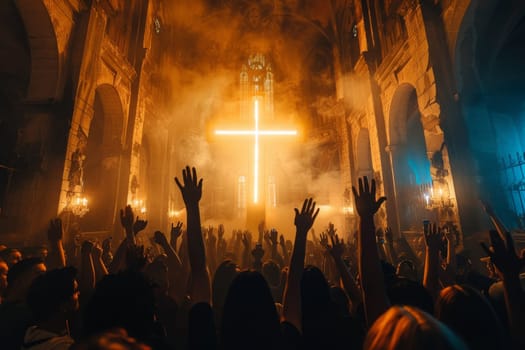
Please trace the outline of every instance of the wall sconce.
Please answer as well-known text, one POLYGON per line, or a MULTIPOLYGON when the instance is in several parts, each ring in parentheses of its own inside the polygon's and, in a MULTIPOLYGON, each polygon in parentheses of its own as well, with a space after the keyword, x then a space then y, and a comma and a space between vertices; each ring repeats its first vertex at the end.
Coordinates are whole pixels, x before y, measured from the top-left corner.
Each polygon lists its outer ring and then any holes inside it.
POLYGON ((426 209, 448 209, 454 206, 450 197, 450 192, 447 181, 444 179, 436 179, 430 184, 421 185, 421 191, 424 203, 426 209))
POLYGON ((129 205, 130 205, 135 213, 139 213, 143 215, 147 212, 146 206, 144 200, 140 199, 133 199, 129 205))
POLYGON ((73 193, 69 192, 67 204, 64 210, 68 211, 74 215, 79 217, 83 217, 87 213, 89 212, 88 199, 80 193, 73 193))
POLYGON ((341 209, 343 209, 343 213, 346 215, 350 216, 354 215, 354 207, 352 206, 345 206, 341 209))
POLYGON ((168 218, 172 220, 177 220, 177 221, 181 220, 182 217, 185 212, 185 208, 184 208, 180 210, 175 210, 173 209, 168 211, 168 218))

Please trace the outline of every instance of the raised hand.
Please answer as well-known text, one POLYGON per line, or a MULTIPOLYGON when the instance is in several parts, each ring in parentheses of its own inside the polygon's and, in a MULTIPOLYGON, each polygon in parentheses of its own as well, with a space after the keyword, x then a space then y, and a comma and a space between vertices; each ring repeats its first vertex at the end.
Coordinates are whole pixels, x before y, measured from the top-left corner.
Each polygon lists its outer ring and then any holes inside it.
POLYGON ((448 228, 444 228, 443 231, 443 238, 448 242, 454 247, 456 244, 456 239, 453 231, 448 228))
POLYGON ((63 230, 62 223, 61 219, 57 218, 50 221, 50 225, 47 234, 48 240, 51 242, 57 242, 63 239, 63 230))
POLYGON ((278 242, 278 231, 274 229, 273 228, 270 232, 270 241, 272 245, 273 246, 277 246, 278 242))
POLYGON ((155 231, 154 234, 153 238, 154 242, 164 247, 164 246, 168 245, 168 242, 166 236, 160 231, 155 231))
POLYGON ((283 247, 285 248, 286 247, 286 243, 285 240, 284 235, 281 234, 279 238, 279 244, 283 247))
POLYGON ((321 233, 319 242, 321 246, 326 248, 328 245, 328 234, 324 233, 321 233))
POLYGON ((186 206, 190 206, 198 204, 202 196, 202 185, 203 179, 198 180, 198 179, 195 167, 192 167, 190 172, 190 167, 186 165, 186 168, 182 170, 182 175, 183 185, 176 176, 175 181, 181 192, 184 201, 186 206))
POLYGON ((258 261, 262 260, 263 257, 265 252, 261 244, 257 243, 255 247, 252 251, 252 255, 256 261, 258 261))
POLYGON ((105 238, 102 243, 102 248, 103 252, 109 252, 111 251, 112 237, 107 237, 109 238, 105 238))
POLYGON ((264 232, 264 240, 270 247, 271 245, 271 241, 270 234, 267 230, 265 231, 264 232))
POLYGON ((376 183, 374 179, 371 180, 371 187, 369 184, 368 179, 366 176, 358 180, 359 193, 354 186, 352 190, 355 200, 356 208, 360 217, 372 217, 378 210, 384 201, 386 201, 386 197, 381 197, 376 200, 376 183))
MULTIPOLYGON (((251 247, 252 238, 250 233, 248 231, 247 233, 241 234, 241 241, 245 249, 249 250, 251 247)), ((239 238, 239 235, 238 236, 239 238)))
POLYGON ((208 235, 208 239, 207 241, 208 245, 210 248, 215 247, 217 242, 217 238, 213 233, 213 229, 214 228, 210 227, 208 235))
POLYGON ((95 259, 97 260, 101 258, 102 254, 102 249, 100 245, 100 244, 97 243, 93 245, 91 252, 92 256, 95 261, 95 259))
POLYGON ((224 234, 224 228, 223 224, 219 224, 218 229, 218 236, 219 242, 223 240, 224 234))
POLYGON ((182 231, 183 223, 180 221, 179 220, 175 226, 174 226, 172 222, 171 227, 170 235, 172 240, 176 240, 182 235, 182 231))
POLYGON ((81 250, 81 254, 83 255, 87 255, 92 253, 94 245, 91 241, 87 240, 86 240, 82 243, 81 250))
POLYGON ((335 258, 333 259, 342 258, 344 251, 345 247, 343 239, 339 239, 338 235, 336 233, 334 236, 330 236, 331 242, 331 246, 327 246, 328 252, 335 258))
POLYGON ((145 229, 148 223, 148 221, 146 220, 142 220, 137 216, 135 221, 133 225, 133 233, 136 235, 145 229))
POLYGON ((335 229, 335 227, 333 223, 329 222, 328 230, 327 232, 330 237, 333 237, 336 233, 337 229, 335 229))
POLYGON ((434 251, 438 251, 440 248, 442 243, 443 235, 443 234, 441 230, 436 223, 432 224, 425 224, 424 227, 424 235, 426 247, 430 250, 434 251))
POLYGON ((304 200, 302 208, 300 212, 297 208, 294 208, 295 216, 294 223, 297 229, 297 232, 302 234, 306 236, 306 235, 312 226, 319 212, 319 208, 315 208, 316 204, 311 197, 304 200))
POLYGON ((127 231, 125 232, 133 232, 134 216, 133 211, 130 205, 127 205, 125 208, 120 210, 120 218, 122 227, 127 231))
POLYGON ((508 232, 505 233, 505 239, 502 239, 496 230, 489 231, 491 244, 488 248, 482 241, 481 246, 490 257, 492 262, 502 276, 517 276, 525 266, 525 250, 520 251, 522 252, 520 258, 516 253, 513 240, 511 234, 508 232))
POLYGON ((393 242, 393 232, 391 228, 392 227, 387 227, 384 232, 384 235, 387 242, 393 242))

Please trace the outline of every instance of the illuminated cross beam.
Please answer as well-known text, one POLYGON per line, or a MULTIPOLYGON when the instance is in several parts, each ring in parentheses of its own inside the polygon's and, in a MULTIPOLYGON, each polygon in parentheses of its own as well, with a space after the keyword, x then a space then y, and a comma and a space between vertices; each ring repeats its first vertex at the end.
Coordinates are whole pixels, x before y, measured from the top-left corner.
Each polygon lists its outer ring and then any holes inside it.
POLYGON ((248 130, 216 130, 214 134, 219 135, 242 136, 254 136, 254 172, 253 203, 258 203, 259 197, 258 189, 259 177, 259 136, 293 136, 297 135, 297 130, 259 130, 259 103, 256 98, 254 101, 254 129, 248 130))

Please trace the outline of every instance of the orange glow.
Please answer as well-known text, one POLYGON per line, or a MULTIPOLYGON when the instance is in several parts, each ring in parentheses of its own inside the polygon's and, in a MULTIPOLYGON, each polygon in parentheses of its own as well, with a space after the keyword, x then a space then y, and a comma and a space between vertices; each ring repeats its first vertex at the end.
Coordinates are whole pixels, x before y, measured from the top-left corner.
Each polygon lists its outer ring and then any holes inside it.
POLYGON ((254 128, 250 130, 215 130, 215 135, 240 136, 254 136, 254 166, 253 193, 253 203, 257 204, 259 200, 259 136, 297 136, 297 130, 259 130, 259 102, 257 98, 254 98, 254 108, 253 112, 254 116, 254 128))

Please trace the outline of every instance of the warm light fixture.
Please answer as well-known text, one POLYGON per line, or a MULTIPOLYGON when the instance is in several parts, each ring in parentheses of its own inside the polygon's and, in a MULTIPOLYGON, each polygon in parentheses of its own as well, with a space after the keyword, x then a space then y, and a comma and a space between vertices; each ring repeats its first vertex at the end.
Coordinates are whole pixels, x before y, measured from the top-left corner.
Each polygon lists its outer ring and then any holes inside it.
POLYGON ((73 193, 69 194, 69 199, 65 209, 70 212, 74 215, 79 217, 83 217, 85 214, 89 212, 88 201, 87 197, 83 197, 81 193, 73 193))
POLYGON ((215 130, 215 135, 244 136, 254 136, 254 158, 253 195, 253 203, 256 204, 259 202, 259 136, 293 136, 297 135, 297 130, 259 130, 259 102, 256 97, 254 100, 254 128, 250 130, 215 130))
POLYGON ((135 212, 139 212, 144 215, 147 211, 146 206, 144 200, 135 198, 136 199, 133 199, 129 205, 131 206, 134 211, 135 212))

